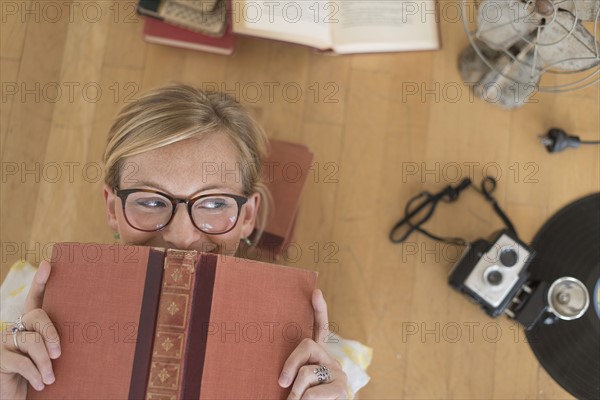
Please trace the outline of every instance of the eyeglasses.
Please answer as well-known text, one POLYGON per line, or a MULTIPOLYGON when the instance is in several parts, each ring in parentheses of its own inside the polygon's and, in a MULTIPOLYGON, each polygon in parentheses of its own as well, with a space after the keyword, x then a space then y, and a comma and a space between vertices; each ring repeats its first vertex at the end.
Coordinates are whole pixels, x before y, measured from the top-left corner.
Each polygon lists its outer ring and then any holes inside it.
POLYGON ((171 222, 175 214, 178 204, 185 203, 192 222, 197 229, 208 234, 223 234, 232 230, 237 223, 242 206, 248 201, 247 197, 229 194, 207 194, 187 199, 173 198, 168 195, 158 191, 143 189, 130 189, 120 190, 114 187, 114 192, 122 201, 125 218, 130 226, 141 231, 152 232, 161 230, 171 222))

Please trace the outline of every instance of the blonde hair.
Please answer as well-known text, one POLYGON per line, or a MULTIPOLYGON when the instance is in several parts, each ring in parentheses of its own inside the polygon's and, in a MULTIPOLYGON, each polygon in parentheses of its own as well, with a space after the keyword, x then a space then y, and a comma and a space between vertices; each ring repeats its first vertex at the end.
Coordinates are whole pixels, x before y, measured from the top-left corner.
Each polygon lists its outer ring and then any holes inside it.
POLYGON ((106 184, 111 187, 119 186, 125 158, 156 149, 188 139, 204 137, 209 134, 218 133, 226 134, 238 149, 242 187, 245 194, 258 193, 261 197, 261 205, 258 212, 256 241, 265 227, 270 200, 269 190, 261 180, 263 162, 266 156, 268 140, 265 132, 242 105, 226 94, 215 92, 207 92, 182 84, 175 84, 147 92, 134 102, 125 106, 119 113, 109 131, 108 140, 103 159, 106 184))

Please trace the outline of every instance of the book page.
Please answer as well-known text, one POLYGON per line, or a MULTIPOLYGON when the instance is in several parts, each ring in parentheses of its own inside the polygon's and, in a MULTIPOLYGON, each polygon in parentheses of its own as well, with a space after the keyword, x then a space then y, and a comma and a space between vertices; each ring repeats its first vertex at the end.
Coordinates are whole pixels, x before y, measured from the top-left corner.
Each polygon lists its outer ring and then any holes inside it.
POLYGON ((328 49, 332 46, 330 24, 326 23, 328 13, 331 7, 332 0, 234 0, 232 5, 233 23, 234 32, 244 34, 278 40, 286 41, 314 47, 321 49, 328 49))
POLYGON ((340 3, 339 21, 333 25, 333 50, 340 53, 380 52, 435 49, 439 48, 438 26, 435 0, 345 0, 340 3))

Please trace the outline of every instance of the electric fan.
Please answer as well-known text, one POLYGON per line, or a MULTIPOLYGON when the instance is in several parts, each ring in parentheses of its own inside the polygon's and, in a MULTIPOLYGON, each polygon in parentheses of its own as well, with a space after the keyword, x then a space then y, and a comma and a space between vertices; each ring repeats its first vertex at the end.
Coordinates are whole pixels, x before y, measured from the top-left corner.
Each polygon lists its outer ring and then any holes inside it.
POLYGON ((459 69, 462 77, 478 97, 508 109, 523 106, 532 95, 539 91, 550 92, 561 92, 577 90, 600 81, 600 63, 598 38, 600 9, 600 0, 463 0, 462 7, 464 25, 471 45, 460 54, 459 69))

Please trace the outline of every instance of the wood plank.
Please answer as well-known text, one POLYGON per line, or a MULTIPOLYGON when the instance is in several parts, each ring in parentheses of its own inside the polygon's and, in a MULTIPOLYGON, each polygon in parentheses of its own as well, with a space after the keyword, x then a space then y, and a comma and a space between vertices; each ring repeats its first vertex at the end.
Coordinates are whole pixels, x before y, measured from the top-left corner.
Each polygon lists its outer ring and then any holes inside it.
POLYGON ((27 27, 29 23, 35 24, 50 17, 52 20, 54 17, 50 15, 48 11, 44 11, 43 3, 37 2, 32 2, 31 0, 15 1, 1 0, 0 5, 2 20, 0 24, 0 58, 19 60, 23 54, 23 49, 27 32, 27 27))
MULTIPOLYGON (((65 38, 65 52, 59 78, 61 82, 71 81, 76 83, 73 96, 64 96, 56 103, 52 119, 44 160, 47 166, 56 165, 59 173, 55 177, 50 174, 39 186, 39 197, 35 210, 31 236, 34 241, 44 243, 59 241, 72 241, 84 235, 87 220, 72 212, 85 203, 88 208, 91 198, 102 195, 99 190, 102 179, 102 170, 98 158, 89 158, 92 130, 92 122, 98 105, 104 103, 113 104, 116 91, 114 85, 102 85, 101 73, 111 20, 106 18, 91 21, 85 14, 75 14, 65 38)), ((109 16, 111 2, 96 3, 101 11, 97 15, 109 16)), ((94 210, 96 215, 101 212, 100 208, 94 210)))
MULTIPOLYGON (((36 265, 40 260, 39 242, 32 240, 31 235, 35 209, 39 199, 40 183, 43 178, 43 170, 47 144, 53 119, 57 89, 62 89, 59 84, 66 36, 69 27, 65 18, 54 23, 42 20, 38 23, 29 24, 23 47, 17 81, 19 92, 14 97, 2 154, 4 166, 11 165, 16 167, 15 173, 6 177, 0 196, 2 221, 0 233, 4 246, 11 245, 11 249, 4 248, 0 277, 4 277, 12 263, 20 258, 27 258, 36 265)), ((66 7, 61 6, 62 12, 67 12, 66 7)))
POLYGON ((139 16, 136 11, 137 2, 131 1, 123 1, 110 4, 107 16, 118 23, 110 24, 104 61, 104 65, 136 69, 143 68, 145 64, 145 58, 148 45, 143 39, 143 17, 139 16))
POLYGON ((13 60, 0 58, 0 69, 2 72, 2 106, 0 109, 0 154, 4 154, 4 147, 6 138, 8 135, 8 131, 11 112, 14 101, 20 101, 21 96, 19 93, 18 71, 20 66, 19 60, 13 60))
POLYGON ((142 92, 177 81, 177 77, 180 75, 185 58, 185 54, 186 50, 160 45, 152 44, 147 44, 147 49, 144 61, 144 73, 141 86, 142 92))

